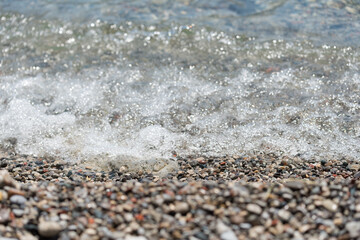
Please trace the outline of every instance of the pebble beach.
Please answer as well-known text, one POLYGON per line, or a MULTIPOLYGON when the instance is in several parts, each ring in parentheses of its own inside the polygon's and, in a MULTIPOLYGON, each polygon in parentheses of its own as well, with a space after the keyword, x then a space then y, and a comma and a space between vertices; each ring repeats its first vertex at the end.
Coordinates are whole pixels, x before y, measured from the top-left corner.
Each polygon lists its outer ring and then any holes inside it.
POLYGON ((354 0, 230 0, 134 0, 66 0, 0 0, 0 240, 151 240, 155 239, 216 240, 274 239, 311 240, 360 239, 360 0, 354 0))
POLYGON ((219 239, 223 240, 242 239, 358 239, 360 235, 360 175, 358 162, 347 160, 305 161, 271 155, 261 155, 250 157, 235 156, 213 157, 174 157, 178 164, 178 169, 162 177, 150 172, 127 172, 125 168, 109 171, 100 171, 84 164, 77 165, 54 159, 40 158, 3 152, 0 159, 1 170, 0 175, 0 228, 1 240, 20 239, 117 239, 134 240, 157 239, 219 239))

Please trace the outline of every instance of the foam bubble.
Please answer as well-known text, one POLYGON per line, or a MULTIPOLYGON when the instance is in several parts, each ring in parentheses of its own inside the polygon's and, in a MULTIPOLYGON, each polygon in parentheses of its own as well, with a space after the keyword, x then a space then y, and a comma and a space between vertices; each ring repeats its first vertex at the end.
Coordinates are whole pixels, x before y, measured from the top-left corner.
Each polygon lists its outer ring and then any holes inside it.
MULTIPOLYGON (((124 159, 134 159, 150 161, 149 159, 169 159, 173 151, 183 154, 198 154, 217 155, 256 152, 275 152, 292 156, 300 155, 305 158, 359 157, 359 153, 357 149, 359 129, 357 118, 359 107, 352 92, 345 95, 330 95, 326 94, 333 86, 325 86, 321 78, 312 78, 305 81, 297 81, 291 69, 260 78, 258 74, 245 70, 239 71, 239 75, 232 79, 228 79, 226 86, 200 80, 188 72, 184 75, 179 70, 166 68, 156 72, 145 82, 143 72, 130 70, 108 69, 108 74, 99 80, 99 73, 85 72, 77 78, 64 74, 55 79, 43 76, 24 78, 17 76, 7 77, 2 91, 1 136, 1 141, 5 142, 10 139, 16 139, 15 149, 21 153, 61 157, 74 161, 84 161, 119 162, 131 162, 124 159)), ((360 80, 357 74, 350 76, 348 74, 335 83, 340 86, 352 86, 360 80)))

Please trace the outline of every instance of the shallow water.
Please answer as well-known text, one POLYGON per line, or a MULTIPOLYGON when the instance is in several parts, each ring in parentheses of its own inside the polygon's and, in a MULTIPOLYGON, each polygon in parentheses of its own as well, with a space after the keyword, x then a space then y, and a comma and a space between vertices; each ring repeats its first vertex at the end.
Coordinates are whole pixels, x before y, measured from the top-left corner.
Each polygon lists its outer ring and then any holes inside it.
POLYGON ((267 153, 271 152, 292 157, 297 156, 307 159, 360 158, 360 48, 360 4, 356 1, 269 1, 265 4, 261 1, 177 1, 158 0, 148 1, 56 1, 38 0, 28 5, 23 1, 1 1, 0 6, 0 139, 3 147, 15 149, 19 153, 60 157, 71 161, 120 162, 127 158, 138 164, 140 160, 171 157, 174 152, 181 155, 213 155, 267 153))

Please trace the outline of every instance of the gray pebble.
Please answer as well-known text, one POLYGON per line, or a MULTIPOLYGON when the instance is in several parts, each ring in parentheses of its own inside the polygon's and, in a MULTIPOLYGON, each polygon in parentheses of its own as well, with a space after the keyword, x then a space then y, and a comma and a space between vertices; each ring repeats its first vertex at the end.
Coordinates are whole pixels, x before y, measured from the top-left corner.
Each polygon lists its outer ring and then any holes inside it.
POLYGON ((221 234, 220 237, 222 240, 237 240, 237 238, 235 234, 232 230, 228 230, 230 231, 227 231, 221 234))
POLYGON ((100 233, 105 237, 110 238, 114 238, 114 236, 112 232, 106 227, 100 227, 99 229, 98 227, 98 232, 100 233))
POLYGON ((25 204, 27 200, 26 199, 26 198, 20 195, 14 195, 10 197, 10 202, 14 204, 22 205, 25 204))
POLYGON ((253 226, 249 223, 241 223, 240 226, 241 229, 245 229, 246 230, 251 228, 253 226))
POLYGON ((147 240, 147 238, 143 236, 135 236, 127 235, 125 238, 125 240, 147 240))
POLYGON ((353 222, 348 222, 345 227, 346 227, 346 229, 349 233, 352 238, 360 237, 360 221, 351 221, 353 222))
POLYGON ((231 228, 227 226, 220 220, 217 221, 216 229, 218 233, 219 235, 220 233, 220 238, 223 240, 237 240, 237 238, 235 234, 231 229, 231 228))
POLYGON ((12 211, 16 217, 20 217, 23 216, 24 212, 24 210, 20 209, 13 209, 12 211))
POLYGON ((4 208, 0 209, 0 224, 5 223, 10 219, 10 209, 9 209, 4 208))

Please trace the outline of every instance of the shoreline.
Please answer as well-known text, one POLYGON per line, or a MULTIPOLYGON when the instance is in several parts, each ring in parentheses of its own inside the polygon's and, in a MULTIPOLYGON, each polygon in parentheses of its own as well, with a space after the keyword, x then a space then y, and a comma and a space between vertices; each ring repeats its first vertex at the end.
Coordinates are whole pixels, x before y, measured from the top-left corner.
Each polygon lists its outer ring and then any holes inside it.
POLYGON ((281 158, 269 155, 256 156, 249 158, 239 156, 210 158, 200 157, 177 157, 178 169, 162 177, 149 172, 128 173, 123 169, 108 171, 98 171, 87 165, 75 165, 54 159, 37 158, 21 155, 12 156, 5 153, 0 158, 1 173, 0 178, 0 239, 125 239, 129 240, 160 239, 341 239, 355 239, 360 237, 360 163, 350 160, 337 160, 306 162, 295 159, 281 158))

